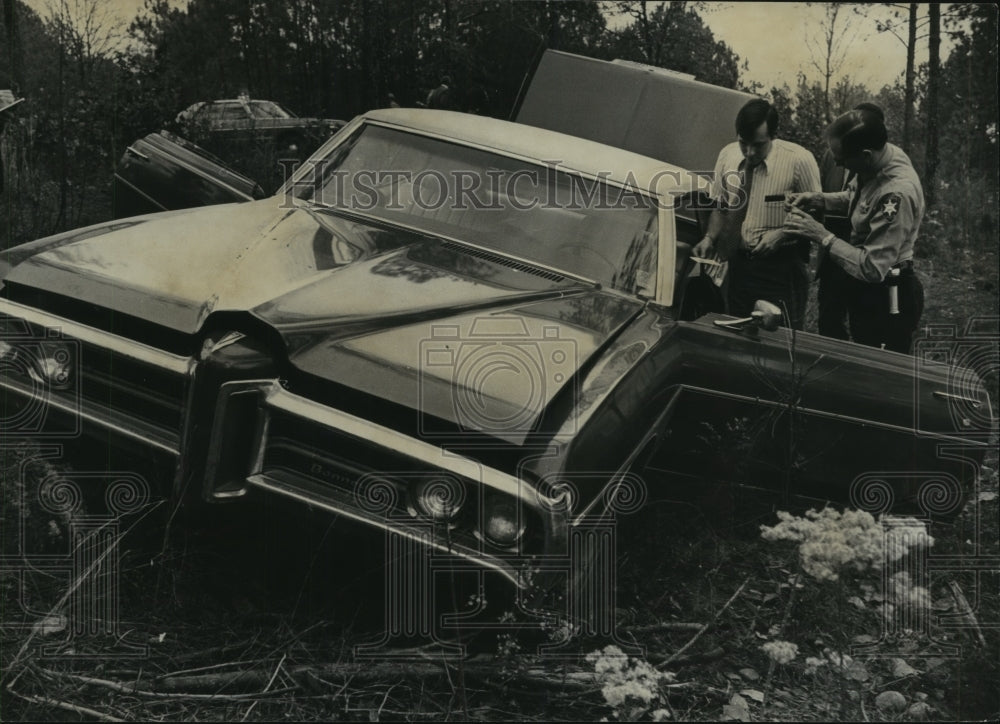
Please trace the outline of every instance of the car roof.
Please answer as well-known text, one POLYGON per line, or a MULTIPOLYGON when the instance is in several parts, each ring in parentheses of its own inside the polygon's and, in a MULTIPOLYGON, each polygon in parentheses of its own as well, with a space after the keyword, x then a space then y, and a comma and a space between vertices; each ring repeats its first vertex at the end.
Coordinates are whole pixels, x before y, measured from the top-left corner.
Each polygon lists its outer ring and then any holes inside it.
POLYGON ((649 157, 569 135, 493 118, 451 111, 403 108, 374 110, 364 114, 364 118, 401 127, 434 134, 498 151, 544 162, 555 162, 558 167, 598 177, 605 177, 622 184, 629 184, 656 194, 680 194, 696 189, 708 189, 708 180, 683 168, 649 157))

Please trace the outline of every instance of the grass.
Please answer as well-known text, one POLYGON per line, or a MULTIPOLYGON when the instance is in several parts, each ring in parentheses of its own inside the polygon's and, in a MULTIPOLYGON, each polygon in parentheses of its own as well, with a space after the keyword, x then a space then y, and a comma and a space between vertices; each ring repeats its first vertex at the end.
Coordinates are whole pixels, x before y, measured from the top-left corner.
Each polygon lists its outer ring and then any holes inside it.
MULTIPOLYGON (((567 720, 651 715, 650 707, 611 707, 586 661, 560 663, 534 655, 532 641, 491 634, 482 638, 469 660, 445 666, 427 650, 401 663, 385 660, 353 665, 352 648, 380 630, 382 568, 378 540, 361 539, 346 523, 270 504, 218 510, 213 526, 181 525, 164 552, 152 517, 144 531, 121 539, 121 624, 115 633, 69 635, 56 618, 49 632, 37 626, 50 610, 63 611, 66 582, 37 571, 20 577, 32 593, 32 610, 25 611, 9 575, 3 578, 4 622, 0 652, 5 673, 0 698, 5 720, 78 718, 79 713, 55 707, 66 705, 125 719, 266 720, 289 717, 330 720, 510 719, 567 720), (581 686, 567 687, 565 677, 583 677, 581 686), (10 629, 19 620, 28 628, 10 629)), ((900 641, 898 657, 915 671, 899 677, 894 660, 854 656, 864 668, 847 675, 833 669, 807 674, 804 658, 878 639, 882 627, 878 591, 867 593, 853 581, 822 585, 797 574, 795 549, 761 540, 758 527, 772 517, 738 512, 724 520, 709 518, 688 505, 652 504, 624 527, 619 542, 619 634, 627 642, 644 645, 648 662, 661 665, 685 646, 684 654, 665 668, 677 677, 664 697, 677 719, 717 720, 740 694, 752 718, 782 720, 891 720, 874 705, 876 695, 890 689, 902 693, 909 707, 924 698, 934 719, 993 718, 1000 708, 996 691, 1000 633, 989 625, 1000 617, 1000 587, 994 570, 976 582, 969 574, 937 572, 930 576, 931 598, 939 614, 957 611, 948 582, 954 579, 975 607, 985 645, 980 644, 974 629, 932 626, 932 639, 960 646, 960 657, 937 661, 929 641, 913 635, 900 641), (799 646, 799 657, 785 665, 772 665, 762 644, 783 639, 799 646), (694 642, 697 626, 712 623, 694 642)), ((997 555, 997 459, 993 456, 978 499, 950 524, 934 523, 935 553, 969 552, 968 542, 977 531, 982 553, 997 555)), ((36 515, 38 526, 48 531, 48 519, 36 515)), ((604 646, 593 640, 581 653, 604 646)))

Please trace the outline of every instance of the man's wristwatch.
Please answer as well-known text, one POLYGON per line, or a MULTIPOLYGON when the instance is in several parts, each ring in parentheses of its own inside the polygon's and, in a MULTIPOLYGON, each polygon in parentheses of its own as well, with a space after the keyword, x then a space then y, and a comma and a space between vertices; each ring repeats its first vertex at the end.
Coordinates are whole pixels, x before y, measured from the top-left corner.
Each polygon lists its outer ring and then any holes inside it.
POLYGON ((821 246, 825 248, 829 248, 834 240, 837 238, 835 234, 831 232, 826 235, 820 242, 821 246))

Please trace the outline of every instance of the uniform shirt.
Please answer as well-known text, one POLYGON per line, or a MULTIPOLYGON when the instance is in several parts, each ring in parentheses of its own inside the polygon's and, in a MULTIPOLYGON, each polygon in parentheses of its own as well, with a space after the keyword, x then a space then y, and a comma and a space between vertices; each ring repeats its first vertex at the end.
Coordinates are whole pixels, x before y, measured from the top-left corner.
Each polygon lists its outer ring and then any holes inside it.
MULTIPOLYGON (((784 194, 794 192, 812 192, 821 190, 819 170, 814 157, 808 150, 796 144, 779 139, 773 139, 767 158, 753 169, 751 196, 741 228, 742 244, 744 248, 754 248, 765 232, 782 227, 785 217, 784 194)), ((711 197, 729 208, 737 208, 742 201, 742 176, 746 163, 737 141, 721 149, 717 160, 711 197)))
POLYGON ((834 239, 829 248, 829 255, 854 278, 876 283, 881 282, 893 266, 913 258, 914 246, 925 209, 925 203, 921 183, 907 155, 893 144, 887 144, 874 178, 864 183, 858 195, 858 178, 853 179, 845 191, 825 195, 827 212, 851 215, 851 237, 849 242, 841 239, 834 239), (850 208, 857 195, 856 205, 850 208))

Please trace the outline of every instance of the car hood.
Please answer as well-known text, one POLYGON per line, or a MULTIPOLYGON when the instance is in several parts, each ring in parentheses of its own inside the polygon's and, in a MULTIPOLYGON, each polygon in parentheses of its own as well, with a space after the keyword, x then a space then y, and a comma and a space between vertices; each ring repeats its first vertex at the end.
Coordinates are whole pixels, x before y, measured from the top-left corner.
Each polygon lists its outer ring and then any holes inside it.
POLYGON ((278 206, 274 198, 257 202, 213 207, 148 220, 102 234, 45 245, 10 271, 5 281, 71 297, 188 334, 196 334, 214 313, 250 313, 276 330, 284 341, 291 365, 306 374, 351 387, 464 427, 519 441, 582 366, 644 306, 640 300, 462 244, 310 208, 278 206), (468 398, 456 405, 456 390, 468 398))

